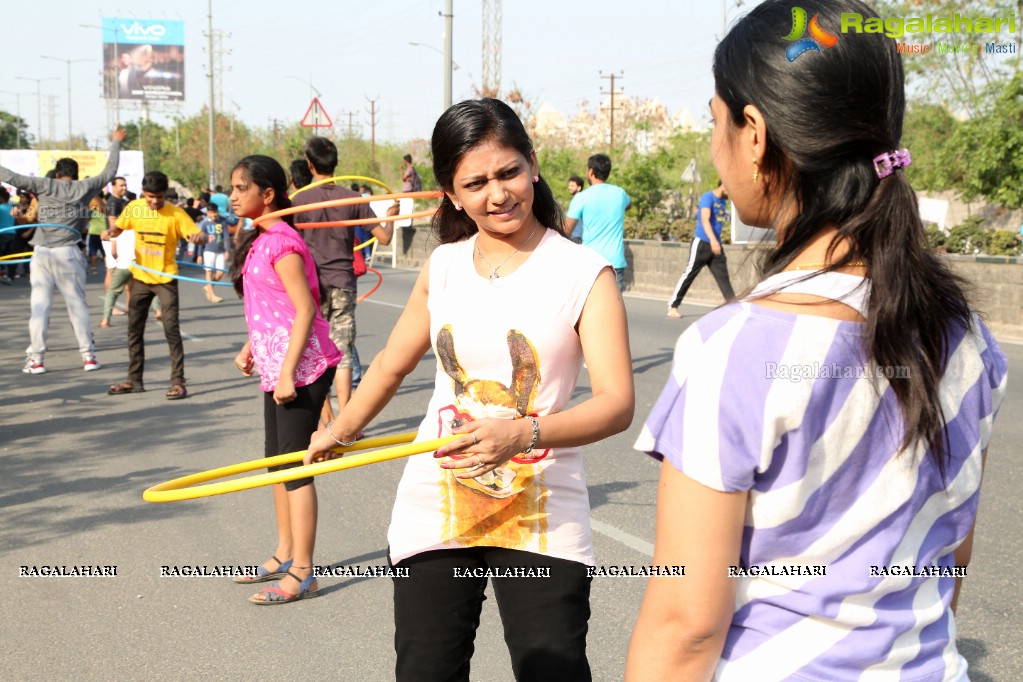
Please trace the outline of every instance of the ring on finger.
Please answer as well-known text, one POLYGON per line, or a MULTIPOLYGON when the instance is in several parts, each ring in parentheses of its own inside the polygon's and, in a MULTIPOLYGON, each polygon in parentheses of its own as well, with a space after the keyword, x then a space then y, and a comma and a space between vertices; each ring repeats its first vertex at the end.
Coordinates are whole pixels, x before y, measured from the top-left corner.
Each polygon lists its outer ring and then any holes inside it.
POLYGON ((474 432, 470 434, 473 440, 472 445, 474 445, 478 444, 478 439, 474 432))

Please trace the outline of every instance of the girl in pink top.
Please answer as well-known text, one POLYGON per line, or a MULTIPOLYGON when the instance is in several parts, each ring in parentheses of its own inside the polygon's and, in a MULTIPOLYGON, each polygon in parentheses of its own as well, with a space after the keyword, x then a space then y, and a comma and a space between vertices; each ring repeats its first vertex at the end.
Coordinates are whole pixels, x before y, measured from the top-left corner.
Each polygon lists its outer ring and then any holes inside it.
MULTIPOLYGON (((302 237, 290 222, 277 221, 244 234, 234 255, 231 272, 235 288, 244 300, 249 339, 234 361, 245 377, 260 371, 260 388, 264 391, 265 453, 268 457, 303 449, 317 426, 320 410, 328 393, 341 355, 329 336, 329 329, 318 308, 319 290, 315 264, 302 237)), ((317 516, 317 497, 311 476, 273 486, 278 538, 276 550, 254 578, 236 578, 236 582, 263 582, 281 579, 249 598, 256 604, 283 604, 319 594, 312 568, 317 516)), ((271 157, 255 155, 243 158, 233 170, 231 202, 236 215, 253 219, 290 206, 285 170, 271 157)))

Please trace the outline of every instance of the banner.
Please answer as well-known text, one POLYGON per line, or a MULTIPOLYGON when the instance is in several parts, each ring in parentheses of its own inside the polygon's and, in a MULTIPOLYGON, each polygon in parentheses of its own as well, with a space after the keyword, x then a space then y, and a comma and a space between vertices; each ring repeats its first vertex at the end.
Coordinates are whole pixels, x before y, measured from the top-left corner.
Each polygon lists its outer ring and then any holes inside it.
MULTIPOLYGON (((43 176, 53 168, 57 159, 66 157, 75 159, 79 165, 79 179, 83 180, 100 174, 106 165, 109 151, 69 150, 0 150, 0 165, 22 175, 37 177, 43 176)), ((144 173, 143 152, 135 150, 121 150, 117 175, 125 178, 129 190, 141 196, 141 183, 144 173)))
POLYGON ((184 99, 184 21, 103 18, 102 22, 103 34, 104 96, 108 99, 159 101, 184 99))

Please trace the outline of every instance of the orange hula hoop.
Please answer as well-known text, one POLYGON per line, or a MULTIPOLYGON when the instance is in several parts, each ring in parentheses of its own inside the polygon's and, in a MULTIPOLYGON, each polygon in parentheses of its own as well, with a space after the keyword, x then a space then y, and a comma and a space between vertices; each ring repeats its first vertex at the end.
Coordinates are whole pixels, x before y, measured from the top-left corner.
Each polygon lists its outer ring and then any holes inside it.
MULTIPOLYGON (((422 199, 439 199, 443 197, 443 193, 439 191, 420 191, 418 192, 407 192, 338 199, 291 207, 262 215, 253 220, 253 227, 285 216, 313 210, 384 200, 395 200, 403 198, 422 199)), ((300 229, 320 227, 335 227, 371 224, 431 216, 435 213, 437 209, 429 209, 410 214, 391 216, 386 216, 382 218, 350 220, 318 223, 300 223, 296 226, 300 229)))
POLYGON ((367 272, 371 272, 376 275, 378 279, 376 284, 367 292, 357 298, 356 302, 358 303, 363 301, 379 289, 383 281, 382 273, 373 268, 367 268, 367 272))

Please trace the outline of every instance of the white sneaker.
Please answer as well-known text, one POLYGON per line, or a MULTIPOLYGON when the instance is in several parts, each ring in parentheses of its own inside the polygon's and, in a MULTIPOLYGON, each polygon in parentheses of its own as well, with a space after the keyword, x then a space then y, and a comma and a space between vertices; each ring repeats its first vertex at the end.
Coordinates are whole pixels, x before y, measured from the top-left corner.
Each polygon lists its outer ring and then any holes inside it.
POLYGON ((34 358, 30 356, 27 359, 22 371, 27 374, 41 374, 46 372, 42 358, 34 358))
POLYGON ((83 355, 83 367, 84 371, 93 371, 101 369, 101 366, 98 362, 94 354, 89 354, 83 355))

